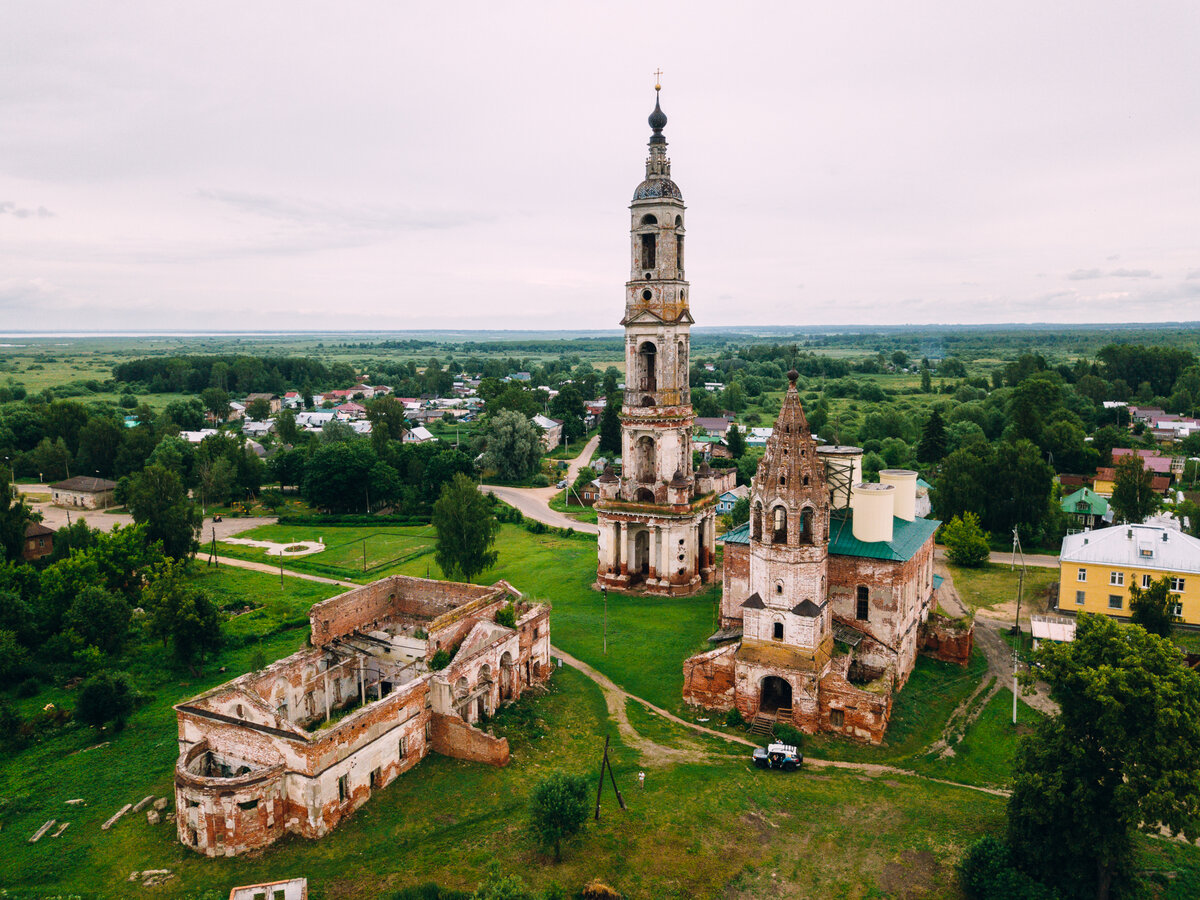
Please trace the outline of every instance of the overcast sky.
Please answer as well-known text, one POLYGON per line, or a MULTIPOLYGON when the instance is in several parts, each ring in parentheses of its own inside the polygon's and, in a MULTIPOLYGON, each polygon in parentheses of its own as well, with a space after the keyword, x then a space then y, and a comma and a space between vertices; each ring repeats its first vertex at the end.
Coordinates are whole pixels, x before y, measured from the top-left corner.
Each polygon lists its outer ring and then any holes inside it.
POLYGON ((0 329, 613 328, 621 317, 628 258, 628 203, 643 173, 655 68, 661 67, 672 172, 687 202, 692 312, 699 325, 1159 321, 1200 319, 1200 2, 862 3, 304 3, 0 2, 0 329))

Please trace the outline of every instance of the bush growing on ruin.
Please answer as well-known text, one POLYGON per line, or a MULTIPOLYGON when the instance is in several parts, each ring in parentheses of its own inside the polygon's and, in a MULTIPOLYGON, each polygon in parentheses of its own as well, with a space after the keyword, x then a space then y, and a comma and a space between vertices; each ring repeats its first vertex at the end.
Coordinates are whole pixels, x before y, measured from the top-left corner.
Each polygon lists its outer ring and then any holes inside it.
POLYGON ((587 820, 587 781, 584 776, 557 772, 545 777, 535 786, 531 806, 531 827, 535 835, 547 849, 553 848, 555 861, 561 861, 561 844, 581 832, 587 820))
POLYGON ((725 724, 729 727, 733 727, 744 728, 746 723, 742 715, 738 709, 734 707, 727 712, 725 718, 725 724))
POLYGON ((497 611, 495 618, 496 623, 504 626, 508 628, 515 628, 516 620, 516 612, 514 604, 510 601, 508 604, 497 611))
POLYGON ((447 667, 451 660, 451 655, 446 649, 438 649, 429 661, 429 668, 433 671, 439 671, 447 667))

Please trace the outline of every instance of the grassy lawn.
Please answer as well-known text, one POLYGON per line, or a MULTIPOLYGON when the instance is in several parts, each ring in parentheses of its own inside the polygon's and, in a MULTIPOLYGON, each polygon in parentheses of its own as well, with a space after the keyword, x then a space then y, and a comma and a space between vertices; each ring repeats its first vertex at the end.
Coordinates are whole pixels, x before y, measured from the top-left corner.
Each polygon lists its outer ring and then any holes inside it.
MULTIPOLYGON (((242 533, 236 537, 287 544, 303 541, 323 540, 327 549, 315 554, 285 558, 282 565, 288 569, 362 581, 375 579, 389 573, 402 563, 420 560, 423 567, 426 562, 425 557, 433 552, 435 533, 431 526, 314 526, 292 525, 264 525, 242 533)), ((268 556, 265 549, 218 541, 219 554, 278 566, 280 557, 268 556)), ((427 561, 436 568, 431 558, 427 561)))
POLYGON ((594 508, 575 504, 568 505, 565 501, 566 489, 552 498, 549 504, 550 508, 566 515, 579 521, 595 524, 598 519, 594 508))
MULTIPOLYGON (((962 599, 971 609, 990 608, 1004 603, 1016 601, 1019 571, 1010 569, 1007 565, 989 563, 976 570, 947 564, 957 590, 962 599)), ((1022 589, 1022 611, 1041 612, 1047 610, 1050 587, 1058 581, 1058 571, 1051 569, 1029 567, 1026 572, 1022 589)))
POLYGON ((564 444, 560 445, 547 455, 547 458, 572 460, 580 454, 588 441, 598 433, 598 429, 593 429, 585 434, 580 438, 568 444, 564 444))

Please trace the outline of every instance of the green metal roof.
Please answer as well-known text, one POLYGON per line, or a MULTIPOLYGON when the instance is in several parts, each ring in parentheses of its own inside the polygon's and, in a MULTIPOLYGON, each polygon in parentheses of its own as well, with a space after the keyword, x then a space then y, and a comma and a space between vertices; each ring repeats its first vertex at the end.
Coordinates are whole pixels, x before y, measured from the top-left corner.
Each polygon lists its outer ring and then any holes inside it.
POLYGON ((1109 506, 1108 501, 1085 486, 1061 500, 1061 507, 1064 512, 1074 514, 1103 516, 1108 512, 1109 506))
MULTIPOLYGON (((831 515, 831 537, 829 545, 829 553, 834 555, 853 556, 904 562, 912 558, 941 524, 940 520, 917 518, 911 521, 893 517, 893 537, 891 541, 864 542, 854 538, 852 531, 852 511, 834 511, 831 515)), ((750 544, 749 522, 727 532, 719 539, 727 544, 750 544)))

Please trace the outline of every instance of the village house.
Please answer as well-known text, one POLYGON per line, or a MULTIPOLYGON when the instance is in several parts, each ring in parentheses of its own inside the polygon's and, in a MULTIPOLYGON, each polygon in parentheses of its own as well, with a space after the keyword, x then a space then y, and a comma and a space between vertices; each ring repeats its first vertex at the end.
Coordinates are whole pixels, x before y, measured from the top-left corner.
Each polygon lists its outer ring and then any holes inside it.
POLYGON ((905 470, 882 470, 879 483, 861 482, 862 448, 816 444, 800 404, 794 371, 778 418, 753 482, 750 521, 726 534, 720 619, 722 630, 716 637, 741 639, 684 661, 684 700, 717 711, 734 708, 761 728, 782 721, 809 733, 827 730, 876 744, 882 742, 891 715, 893 694, 905 685, 922 650, 966 666, 971 652, 974 627, 938 618, 936 592, 942 580, 933 573, 933 536, 940 522, 915 516, 917 473, 905 470))
POLYGON ((113 505, 116 482, 103 478, 87 476, 76 476, 49 485, 53 504, 60 506, 93 509, 103 509, 113 505))
POLYGON ((402 443, 422 443, 436 439, 432 433, 425 427, 418 425, 404 432, 402 438, 402 443))
POLYGON ((539 414, 534 416, 531 422, 542 431, 542 442, 546 452, 551 452, 562 443, 562 422, 539 414))
POLYGON ((258 400, 263 400, 267 402, 269 406, 270 414, 273 415, 281 411, 282 407, 282 399, 278 394, 272 393, 251 393, 246 396, 245 405, 247 407, 258 400))
POLYGON ((1089 488, 1084 486, 1062 499, 1060 505, 1062 510, 1068 514, 1079 527, 1087 529, 1102 527, 1109 522, 1112 518, 1107 500, 1089 488))
POLYGON ((506 581, 484 586, 392 576, 314 605, 310 611, 311 646, 258 671, 249 673, 176 705, 179 755, 175 770, 176 827, 180 842, 207 856, 232 856, 266 847, 288 832, 315 839, 324 835, 430 752, 503 767, 509 760, 508 742, 478 729, 475 724, 550 676, 549 605, 529 602, 506 581), (497 622, 500 612, 512 609, 513 627, 497 622), (437 669, 447 650, 452 657, 437 669))
POLYGON ((1200 540, 1173 529, 1157 525, 1120 525, 1067 535, 1063 540, 1060 556, 1059 610, 1066 613, 1089 612, 1125 617, 1130 614, 1129 589, 1134 586, 1144 589, 1162 577, 1170 578, 1170 591, 1174 599, 1174 616, 1186 624, 1200 625, 1200 540))
POLYGON ((726 515, 732 512, 733 508, 739 499, 750 497, 750 487, 745 485, 739 485, 723 492, 718 496, 717 507, 717 514, 726 515))
POLYGON ((34 561, 50 555, 53 551, 54 530, 38 522, 28 522, 25 528, 22 547, 22 558, 26 561, 34 561))
POLYGON ((299 878, 234 887, 230 892, 229 900, 308 900, 307 878, 299 878))

